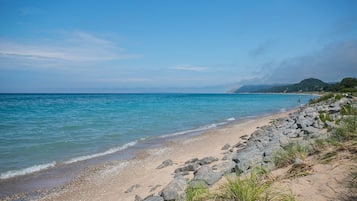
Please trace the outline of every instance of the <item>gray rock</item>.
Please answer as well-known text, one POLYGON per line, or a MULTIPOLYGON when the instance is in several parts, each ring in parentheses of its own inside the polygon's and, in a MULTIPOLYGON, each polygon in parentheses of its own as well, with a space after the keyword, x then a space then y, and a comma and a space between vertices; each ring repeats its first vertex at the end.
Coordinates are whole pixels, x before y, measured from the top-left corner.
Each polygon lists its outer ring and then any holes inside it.
POLYGON ((207 157, 203 158, 197 162, 198 164, 203 165, 210 164, 211 163, 220 160, 218 158, 210 156, 211 157, 207 157))
POLYGON ((163 197, 163 200, 168 201, 183 201, 185 200, 185 196, 186 182, 185 178, 181 176, 182 177, 177 177, 168 184, 162 191, 160 195, 163 197))
POLYGON ((162 164, 161 164, 155 169, 161 169, 166 167, 169 166, 173 165, 173 161, 170 159, 163 161, 162 164))
POLYGON ((207 183, 203 181, 197 180, 192 180, 189 182, 189 186, 194 188, 197 187, 202 187, 207 188, 209 187, 207 183))
POLYGON ((124 192, 126 193, 129 193, 140 187, 142 187, 138 184, 134 184, 136 185, 133 185, 128 189, 124 192))
POLYGON ((158 188, 162 186, 160 185, 156 185, 150 189, 150 192, 152 192, 156 190, 158 188))
POLYGON ((195 175, 193 180, 197 181, 201 181, 205 182, 209 186, 214 184, 215 183, 219 180, 220 180, 223 175, 221 172, 214 172, 211 167, 210 167, 206 165, 204 166, 203 166, 194 173, 194 175, 195 175))
POLYGON ((196 163, 193 163, 189 164, 183 167, 179 168, 178 168, 173 172, 177 173, 191 171, 196 171, 200 166, 200 165, 196 163))
POLYGON ((196 158, 192 158, 194 159, 191 159, 185 162, 185 164, 195 163, 200 159, 196 158))
POLYGON ((135 201, 142 201, 142 198, 140 196, 136 195, 135 196, 135 201))
POLYGON ((143 200, 144 201, 164 201, 164 198, 160 196, 152 196, 152 195, 148 197, 143 200))
POLYGON ((220 149, 223 150, 227 150, 232 146, 230 144, 226 144, 220 149))

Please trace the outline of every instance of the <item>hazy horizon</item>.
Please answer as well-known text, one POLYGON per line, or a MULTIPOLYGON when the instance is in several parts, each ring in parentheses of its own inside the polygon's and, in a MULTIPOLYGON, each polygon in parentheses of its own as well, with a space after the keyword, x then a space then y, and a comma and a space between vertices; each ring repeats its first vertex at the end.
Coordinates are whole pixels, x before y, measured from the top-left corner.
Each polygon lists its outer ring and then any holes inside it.
POLYGON ((314 77, 326 82, 336 82, 345 77, 357 77, 357 1, 352 0, 306 1, 281 0, 261 1, 160 1, 86 1, 82 0, 70 1, 18 0, 20 1, 0 0, 0 93, 44 92, 125 93, 175 92, 222 93, 245 84, 277 84, 296 83, 306 78, 314 77))

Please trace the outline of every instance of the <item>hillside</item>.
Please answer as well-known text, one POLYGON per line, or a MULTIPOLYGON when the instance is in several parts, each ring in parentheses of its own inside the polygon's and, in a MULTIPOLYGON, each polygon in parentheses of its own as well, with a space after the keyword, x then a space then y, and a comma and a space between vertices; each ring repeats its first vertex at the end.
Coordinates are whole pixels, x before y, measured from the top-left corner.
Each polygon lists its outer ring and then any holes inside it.
POLYGON ((330 91, 337 92, 335 91, 344 92, 357 92, 357 78, 344 78, 341 82, 332 84, 326 83, 318 79, 314 78, 309 78, 301 81, 301 82, 294 84, 277 86, 269 85, 246 85, 234 91, 236 93, 285 93, 308 92, 326 92, 330 91))

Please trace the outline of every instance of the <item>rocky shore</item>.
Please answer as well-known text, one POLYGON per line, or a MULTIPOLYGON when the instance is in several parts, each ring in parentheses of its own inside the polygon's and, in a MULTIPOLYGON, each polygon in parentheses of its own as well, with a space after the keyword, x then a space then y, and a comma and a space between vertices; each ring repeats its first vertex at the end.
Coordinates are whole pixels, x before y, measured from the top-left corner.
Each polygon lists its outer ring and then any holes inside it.
MULTIPOLYGON (((254 167, 261 166, 270 170, 274 168, 273 155, 287 145, 292 142, 304 144, 309 143, 309 139, 322 138, 326 138, 328 134, 325 130, 337 126, 332 122, 337 122, 342 119, 341 108, 348 106, 355 103, 350 98, 343 98, 336 101, 332 101, 303 106, 296 111, 292 113, 287 117, 274 120, 268 125, 260 127, 250 135, 243 135, 240 142, 230 144, 226 144, 220 149, 225 152, 222 158, 210 156, 202 158, 193 158, 180 165, 180 167, 175 169, 173 173, 174 177, 171 182, 167 185, 156 195, 150 195, 143 199, 137 195, 134 200, 158 201, 185 200, 185 191, 188 186, 203 185, 206 187, 210 187, 220 180, 224 175, 237 173, 242 174, 246 173, 254 167), (324 121, 321 116, 328 114, 330 121, 324 121)), ((172 159, 164 160, 158 169, 165 168, 173 164, 172 159)), ((132 190, 136 186, 132 186, 128 191, 132 190)))

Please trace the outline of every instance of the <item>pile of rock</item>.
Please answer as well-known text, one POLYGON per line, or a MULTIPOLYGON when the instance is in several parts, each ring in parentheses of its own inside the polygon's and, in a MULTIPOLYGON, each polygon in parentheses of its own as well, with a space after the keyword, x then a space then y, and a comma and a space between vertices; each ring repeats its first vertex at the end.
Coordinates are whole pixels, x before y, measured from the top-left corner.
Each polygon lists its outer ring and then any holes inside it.
MULTIPOLYGON (((213 157, 206 157, 202 159, 194 158, 186 162, 184 166, 175 170, 173 180, 156 196, 152 195, 142 200, 145 201, 158 201, 185 200, 185 190, 187 186, 203 185, 208 187, 214 184, 221 179, 223 175, 233 173, 246 173, 253 167, 261 165, 266 168, 270 169, 274 166, 272 162, 273 154, 291 142, 301 142, 311 138, 325 138, 323 128, 335 126, 333 122, 327 121, 322 121, 319 117, 321 113, 327 113, 332 121, 342 119, 342 115, 340 114, 341 108, 353 103, 351 99, 343 98, 337 101, 330 100, 329 102, 319 103, 312 105, 308 105, 300 108, 294 113, 289 115, 289 117, 276 120, 269 125, 260 128, 251 134, 249 139, 247 135, 241 137, 242 141, 232 146, 227 144, 222 147, 222 150, 227 150, 221 160, 213 157), (193 171, 194 177, 189 181, 184 177, 193 171)), ((158 168, 162 168, 172 164, 171 159, 163 162, 158 168)))

